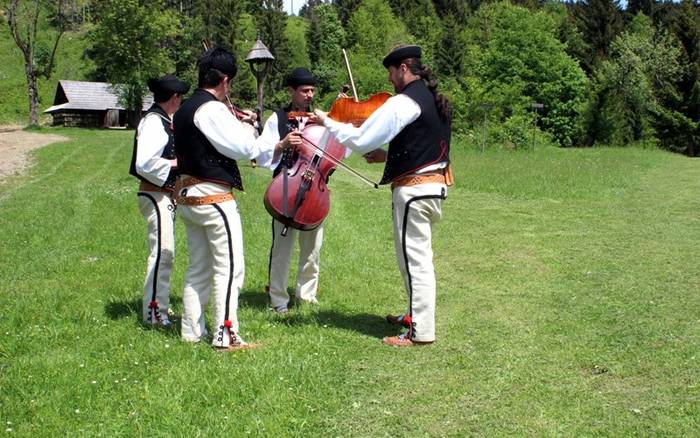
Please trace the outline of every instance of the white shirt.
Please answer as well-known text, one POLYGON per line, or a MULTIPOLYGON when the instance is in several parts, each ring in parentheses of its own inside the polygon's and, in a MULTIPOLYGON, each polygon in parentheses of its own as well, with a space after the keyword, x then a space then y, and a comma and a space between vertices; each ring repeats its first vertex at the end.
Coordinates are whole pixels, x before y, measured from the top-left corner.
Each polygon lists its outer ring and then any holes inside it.
MULTIPOLYGON (((414 100, 404 94, 398 94, 391 97, 365 120, 359 128, 349 123, 341 123, 326 117, 324 124, 335 138, 342 144, 351 149, 362 154, 368 153, 391 141, 407 126, 417 120, 421 113, 421 108, 414 100)), ((425 172, 445 167, 448 163, 442 162, 421 169, 415 173, 425 172)))
POLYGON ((247 127, 235 117, 223 103, 218 101, 209 101, 198 108, 194 116, 194 124, 205 136, 219 153, 234 160, 250 160, 255 159, 259 165, 266 167, 271 165, 274 152, 274 144, 270 145, 256 142, 253 126, 247 127))
MULTIPOLYGON (((261 134, 257 139, 258 147, 262 149, 272 148, 274 149, 275 145, 281 140, 279 136, 278 121, 277 113, 275 111, 267 120, 261 134)), ((270 162, 269 166, 263 166, 260 162, 256 163, 261 167, 265 167, 273 171, 279 161, 278 159, 274 162, 270 162)))
POLYGON ((162 120, 166 120, 169 124, 171 119, 167 119, 156 113, 151 112, 147 114, 140 122, 137 129, 137 150, 135 164, 136 172, 154 185, 161 186, 165 183, 169 175, 171 168, 170 160, 162 157, 163 151, 168 142, 169 138, 163 126, 162 120))
POLYGON ((376 149, 382 145, 388 143, 406 127, 420 116, 421 110, 419 106, 414 100, 403 94, 399 94, 391 97, 372 114, 360 127, 356 127, 349 123, 341 123, 326 117, 324 124, 337 140, 347 147, 359 153, 364 154, 376 149))

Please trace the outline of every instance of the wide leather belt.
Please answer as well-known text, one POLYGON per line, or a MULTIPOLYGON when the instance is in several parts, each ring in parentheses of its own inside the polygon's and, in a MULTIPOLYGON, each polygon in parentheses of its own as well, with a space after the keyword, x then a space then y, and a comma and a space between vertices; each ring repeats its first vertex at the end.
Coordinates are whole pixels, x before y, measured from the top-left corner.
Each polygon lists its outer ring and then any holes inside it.
POLYGON ((451 187, 454 183, 451 167, 448 165, 445 169, 441 169, 436 172, 431 172, 420 174, 414 174, 400 178, 392 182, 391 187, 392 190, 397 187, 402 186, 411 186, 430 183, 440 183, 451 187))
POLYGON ((182 205, 195 206, 215 204, 233 200, 235 199, 233 193, 227 192, 228 193, 223 193, 205 196, 178 196, 177 201, 178 205, 182 205))
POLYGON ((145 181, 141 181, 139 187, 139 191, 154 192, 161 192, 172 193, 173 189, 170 189, 158 186, 155 185, 145 181))
POLYGON ((195 185, 201 183, 202 183, 206 182, 195 177, 188 176, 186 177, 180 177, 176 184, 176 191, 178 191, 183 188, 195 185))

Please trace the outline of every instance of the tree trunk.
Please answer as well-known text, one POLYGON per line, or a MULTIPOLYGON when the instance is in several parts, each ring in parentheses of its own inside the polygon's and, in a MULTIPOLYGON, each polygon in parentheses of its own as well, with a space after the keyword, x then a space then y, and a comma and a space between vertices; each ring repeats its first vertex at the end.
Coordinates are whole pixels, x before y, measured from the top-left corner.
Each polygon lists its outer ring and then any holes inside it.
POLYGON ((26 72, 28 92, 29 102, 29 122, 30 126, 34 126, 38 125, 38 115, 39 97, 37 80, 37 76, 33 69, 31 62, 29 62, 26 67, 26 72))

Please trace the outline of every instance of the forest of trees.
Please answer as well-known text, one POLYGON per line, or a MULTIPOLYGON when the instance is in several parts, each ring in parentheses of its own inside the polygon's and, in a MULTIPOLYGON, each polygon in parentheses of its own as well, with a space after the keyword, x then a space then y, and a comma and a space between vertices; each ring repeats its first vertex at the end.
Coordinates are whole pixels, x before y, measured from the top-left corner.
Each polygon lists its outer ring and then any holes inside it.
MULTIPOLYGON (((319 78, 317 106, 327 109, 341 87, 349 81, 340 49, 347 48, 359 97, 392 90, 380 59, 397 43, 414 43, 423 46, 424 63, 431 67, 441 83, 439 88, 454 104, 453 133, 482 147, 499 146, 518 148, 531 146, 535 134, 538 143, 578 146, 639 144, 657 146, 692 156, 700 156, 700 10, 695 1, 665 2, 650 0, 630 0, 624 9, 617 0, 584 0, 573 2, 526 0, 496 1, 458 0, 308 0, 295 17, 284 12, 283 0, 26 0, 44 7, 43 17, 50 23, 84 33, 90 47, 85 56, 95 65, 90 79, 125 84, 124 97, 131 107, 137 107, 145 92, 144 85, 148 77, 172 72, 196 84, 194 67, 204 37, 237 53, 240 66, 231 97, 243 107, 255 105, 255 79, 243 60, 258 37, 276 58, 265 85, 266 109, 282 104, 287 97, 282 78, 293 66, 308 66, 319 78)), ((33 64, 47 63, 36 55, 33 64)), ((15 1, 4 0, 6 11, 15 1)))

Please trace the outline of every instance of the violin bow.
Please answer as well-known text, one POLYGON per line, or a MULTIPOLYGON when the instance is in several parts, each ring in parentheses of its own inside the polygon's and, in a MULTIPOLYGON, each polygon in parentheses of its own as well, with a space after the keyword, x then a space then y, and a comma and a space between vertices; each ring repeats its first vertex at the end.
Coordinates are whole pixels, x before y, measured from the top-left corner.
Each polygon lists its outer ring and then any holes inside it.
POLYGON ((344 163, 327 152, 302 134, 302 138, 310 145, 323 155, 323 156, 334 164, 344 169, 362 180, 374 188, 378 190, 379 185, 344 163))
POLYGON ((347 55, 346 51, 343 47, 342 51, 344 58, 349 77, 351 84, 353 92, 353 97, 355 102, 358 102, 358 99, 355 85, 349 61, 347 55))

